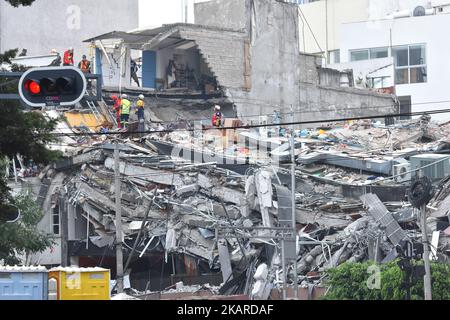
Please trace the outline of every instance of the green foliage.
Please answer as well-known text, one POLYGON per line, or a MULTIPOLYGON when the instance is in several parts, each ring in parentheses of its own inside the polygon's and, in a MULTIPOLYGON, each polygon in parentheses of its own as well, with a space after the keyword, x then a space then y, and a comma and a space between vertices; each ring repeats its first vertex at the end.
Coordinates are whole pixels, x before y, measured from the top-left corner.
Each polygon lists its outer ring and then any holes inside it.
POLYGON ((6 1, 12 5, 14 7, 19 7, 20 5, 25 6, 31 6, 32 4, 35 0, 4 0, 6 1))
POLYGON ((15 105, 11 103, 4 103, 0 102, 0 106, 2 109, 2 120, 3 124, 0 128, 0 149, 1 154, 10 157, 18 153, 24 157, 25 161, 30 160, 34 160, 35 162, 44 164, 57 159, 59 156, 58 152, 50 151, 45 145, 56 140, 52 133, 57 124, 58 120, 47 120, 40 112, 24 112, 15 105))
POLYGON ((19 221, 15 223, 8 223, 0 224, 0 260, 4 260, 5 264, 12 265, 20 263, 20 261, 17 256, 21 255, 41 252, 53 244, 53 240, 51 236, 42 232, 37 229, 37 225, 42 218, 44 214, 36 202, 28 195, 22 194, 15 198, 15 204, 21 211, 21 216, 19 221))
MULTIPOLYGON (((345 263, 336 268, 328 270, 329 277, 327 283, 330 288, 324 299, 329 300, 403 300, 406 296, 406 291, 403 287, 404 279, 405 275, 398 265, 396 260, 390 263, 378 265, 381 273, 380 289, 369 289, 367 283, 372 274, 368 271, 369 267, 375 265, 371 262, 361 263, 345 263)), ((432 294, 434 300, 450 300, 450 264, 440 263, 431 263, 432 283, 432 294)), ((412 284, 411 293, 411 299, 416 300, 424 300, 423 285, 423 279, 422 277, 412 284)), ((419 261, 413 265, 423 265, 423 262, 419 261)))
POLYGON ((5 51, 3 54, 0 54, 0 64, 6 63, 10 64, 11 63, 11 59, 15 58, 17 54, 19 49, 15 48, 17 49, 13 49, 5 51))

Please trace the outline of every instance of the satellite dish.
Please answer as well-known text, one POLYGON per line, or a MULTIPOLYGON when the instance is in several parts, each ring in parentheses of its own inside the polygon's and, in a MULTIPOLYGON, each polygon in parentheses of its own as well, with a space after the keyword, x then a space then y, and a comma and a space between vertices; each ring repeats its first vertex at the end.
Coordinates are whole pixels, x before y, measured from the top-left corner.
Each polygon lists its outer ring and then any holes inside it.
POLYGON ((426 11, 424 7, 422 6, 418 6, 414 9, 413 14, 413 16, 424 16, 426 15, 426 11))

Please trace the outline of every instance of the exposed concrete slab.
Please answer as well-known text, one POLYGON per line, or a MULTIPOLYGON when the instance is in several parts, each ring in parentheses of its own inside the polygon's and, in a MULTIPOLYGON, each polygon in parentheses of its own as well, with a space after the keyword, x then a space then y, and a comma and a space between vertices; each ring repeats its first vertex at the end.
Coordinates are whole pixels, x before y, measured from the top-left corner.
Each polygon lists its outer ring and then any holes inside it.
POLYGON ((101 162, 104 160, 104 156, 102 150, 95 150, 93 151, 84 153, 67 159, 61 160, 55 163, 54 168, 57 170, 63 170, 71 168, 75 166, 80 166, 84 164, 97 163, 101 162))
MULTIPOLYGON (((167 185, 181 186, 186 185, 182 175, 166 171, 147 168, 137 166, 129 164, 125 162, 121 161, 120 166, 120 174, 127 176, 136 176, 142 179, 155 183, 167 185)), ((105 167, 110 170, 114 170, 114 159, 108 157, 105 161, 105 167)))
POLYGON ((218 184, 214 184, 212 180, 208 177, 202 174, 198 174, 198 185, 203 189, 202 193, 221 199, 226 203, 231 203, 235 204, 242 207, 245 203, 245 198, 242 192, 240 191, 225 187, 218 184))

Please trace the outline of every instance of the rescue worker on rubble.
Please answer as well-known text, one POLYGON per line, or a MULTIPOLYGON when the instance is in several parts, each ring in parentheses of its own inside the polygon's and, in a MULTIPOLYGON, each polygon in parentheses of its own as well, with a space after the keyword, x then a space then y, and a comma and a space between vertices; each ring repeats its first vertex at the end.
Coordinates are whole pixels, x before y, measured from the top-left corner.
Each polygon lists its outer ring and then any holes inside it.
POLYGON ((52 49, 51 52, 51 54, 56 54, 56 58, 54 59, 50 65, 51 66, 61 66, 61 63, 62 61, 61 57, 59 53, 56 49, 52 49))
POLYGON ((65 51, 63 59, 63 65, 66 66, 73 66, 74 64, 74 50, 72 47, 65 51))
POLYGON ((213 127, 217 127, 218 128, 222 126, 223 116, 220 110, 221 110, 221 108, 218 104, 217 106, 216 104, 214 114, 212 118, 212 123, 213 127))
POLYGON ((144 111, 145 103, 144 99, 145 99, 144 95, 140 94, 136 103, 136 107, 137 111, 136 112, 139 120, 145 120, 144 111))
POLYGON ((120 117, 122 128, 127 128, 130 114, 131 106, 131 102, 128 100, 128 96, 126 94, 122 94, 121 99, 121 104, 120 117))
POLYGON ((145 98, 143 94, 139 95, 138 100, 136 103, 136 107, 137 111, 136 111, 138 118, 139 123, 138 126, 138 132, 142 132, 141 133, 145 131, 145 114, 144 110, 145 106, 145 98))
POLYGON ((121 102, 120 98, 117 97, 117 95, 114 95, 111 97, 114 103, 113 109, 115 112, 117 124, 119 129, 121 129, 122 128, 121 123, 121 102))
POLYGON ((91 64, 89 60, 87 60, 86 55, 83 55, 82 58, 83 59, 79 62, 78 67, 84 74, 91 73, 91 64))

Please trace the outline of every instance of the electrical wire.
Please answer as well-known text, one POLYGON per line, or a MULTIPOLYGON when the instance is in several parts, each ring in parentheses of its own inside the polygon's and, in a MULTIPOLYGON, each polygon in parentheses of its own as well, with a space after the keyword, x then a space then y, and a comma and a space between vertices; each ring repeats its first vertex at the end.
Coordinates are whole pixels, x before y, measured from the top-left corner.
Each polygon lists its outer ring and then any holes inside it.
MULTIPOLYGON (((308 114, 319 113, 322 111, 315 111, 309 110, 311 111, 304 111, 282 112, 277 112, 278 115, 283 116, 301 115, 308 114)), ((238 118, 243 119, 261 117, 270 117, 274 116, 274 111, 273 113, 265 114, 241 115, 240 114, 238 118)), ((440 101, 430 102, 416 103, 410 105, 412 106, 427 105, 450 103, 450 99, 449 101, 440 101)), ((187 119, 183 121, 190 122, 208 122, 211 120, 208 118, 195 118, 191 119, 187 119)), ((365 107, 364 110, 372 110, 391 107, 393 105, 379 105, 375 106, 365 107)), ((161 124, 169 124, 178 123, 180 120, 170 120, 168 121, 153 121, 154 123, 161 124)), ((100 128, 102 125, 91 126, 83 125, 78 126, 72 126, 72 128, 84 127, 87 128, 100 128)), ((348 107, 343 111, 361 110, 361 107, 348 107)), ((267 103, 267 105, 273 106, 274 104, 267 103)), ((258 99, 254 99, 255 101, 259 101, 258 99)))
POLYGON ((417 116, 430 115, 450 113, 450 109, 435 109, 435 110, 415 112, 388 114, 382 114, 370 116, 352 117, 329 119, 315 120, 291 122, 280 123, 278 124, 268 124, 248 125, 225 127, 215 128, 217 127, 207 128, 181 129, 148 130, 144 131, 116 132, 98 133, 57 133, 35 134, 34 137, 45 136, 64 137, 81 136, 85 137, 94 136, 116 136, 121 135, 144 134, 169 133, 176 132, 194 132, 218 130, 226 130, 249 129, 259 128, 276 127, 298 125, 304 125, 317 124, 341 122, 351 121, 366 120, 385 118, 408 117, 413 117, 417 116))

